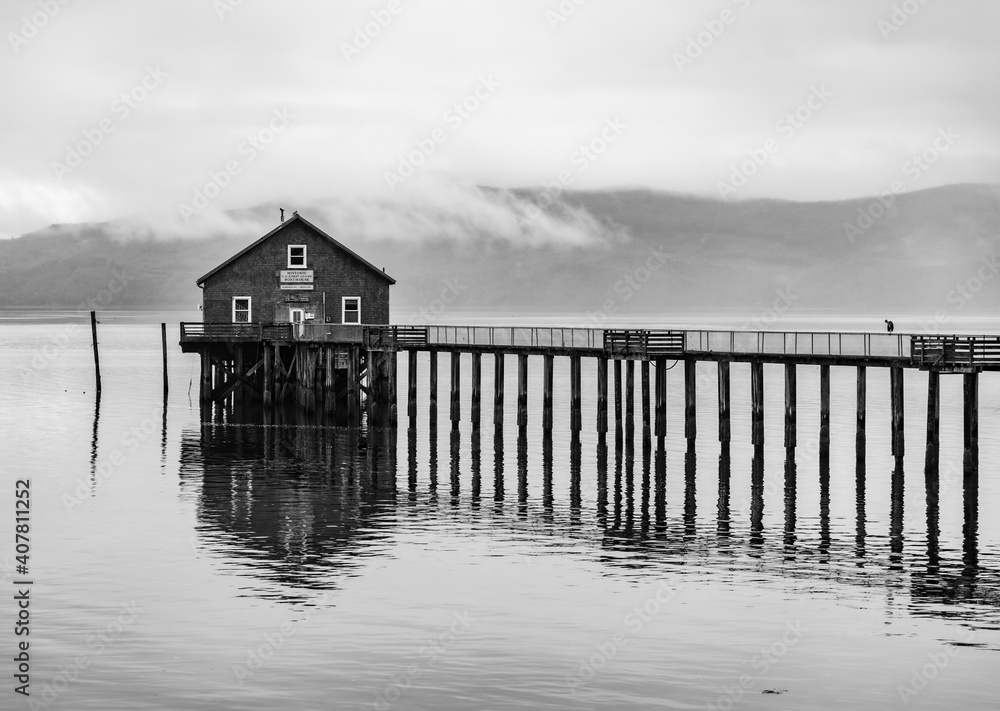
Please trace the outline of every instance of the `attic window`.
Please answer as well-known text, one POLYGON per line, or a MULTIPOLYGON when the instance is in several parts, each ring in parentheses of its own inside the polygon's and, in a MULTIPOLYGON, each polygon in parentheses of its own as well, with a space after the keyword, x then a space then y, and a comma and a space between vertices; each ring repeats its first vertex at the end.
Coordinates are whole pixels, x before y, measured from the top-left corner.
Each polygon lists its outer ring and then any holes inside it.
POLYGON ((287 268, 291 269, 296 268, 306 268, 307 264, 306 253, 306 245, 288 245, 288 253, 287 268))

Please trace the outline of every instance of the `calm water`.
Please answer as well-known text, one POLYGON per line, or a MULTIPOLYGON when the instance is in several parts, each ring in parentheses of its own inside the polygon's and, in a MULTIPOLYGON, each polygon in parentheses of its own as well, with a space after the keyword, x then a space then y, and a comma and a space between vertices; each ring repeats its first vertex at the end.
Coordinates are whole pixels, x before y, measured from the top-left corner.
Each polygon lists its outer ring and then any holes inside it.
MULTIPOLYGON (((749 366, 733 365, 733 442, 726 458, 716 440, 715 368, 699 371, 699 436, 694 450, 683 439, 681 368, 668 373, 668 435, 663 452, 644 449, 640 426, 632 443, 598 439, 594 397, 584 397, 584 431, 577 442, 568 435, 568 362, 556 359, 556 424, 551 444, 541 434, 541 365, 531 361, 530 427, 520 443, 514 414, 516 369, 508 364, 507 422, 500 442, 492 430, 492 362, 484 357, 483 432, 474 440, 466 417, 457 435, 448 430, 446 397, 441 397, 440 429, 428 432, 426 391, 416 432, 366 431, 310 425, 201 424, 197 399, 197 357, 179 353, 175 314, 107 315, 100 326, 103 396, 95 407, 89 327, 84 316, 46 317, 21 313, 0 320, 0 439, 5 527, 12 527, 14 479, 33 480, 31 699, 57 709, 297 709, 958 708, 995 708, 1000 695, 1000 523, 992 511, 1000 502, 1000 374, 981 378, 979 522, 974 537, 963 533, 961 378, 942 377, 941 485, 937 510, 928 515, 923 468, 925 378, 908 370, 903 504, 893 521, 893 459, 889 456, 888 373, 870 368, 865 488, 859 497, 854 446, 854 370, 833 368, 832 449, 827 472, 818 459, 818 369, 799 370, 799 448, 790 462, 782 445, 782 370, 765 368, 767 443, 757 463, 750 443, 749 366), (161 390, 159 320, 170 320, 170 396, 165 410, 161 390)), ((4 594, 5 657, 14 655, 15 602, 4 594)), ((9 660, 3 708, 30 707, 14 693, 9 660)), ((594 363, 584 363, 584 392, 594 392, 594 363)), ((4 534, 0 558, 13 562, 12 535, 4 534)))

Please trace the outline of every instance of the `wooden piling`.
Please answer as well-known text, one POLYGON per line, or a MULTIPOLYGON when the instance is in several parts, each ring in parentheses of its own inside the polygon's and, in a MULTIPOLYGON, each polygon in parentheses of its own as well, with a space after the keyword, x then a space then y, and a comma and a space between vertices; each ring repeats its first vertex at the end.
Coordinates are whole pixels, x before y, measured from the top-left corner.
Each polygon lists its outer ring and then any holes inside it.
POLYGON ((418 353, 415 349, 408 352, 408 393, 407 412, 410 428, 415 428, 417 415, 417 392, 418 386, 417 363, 418 353))
POLYGON ((163 396, 165 400, 168 393, 168 372, 167 349, 167 340, 166 323, 161 323, 162 356, 163 372, 163 396))
POLYGON ((209 404, 212 400, 212 390, 213 386, 212 377, 212 369, 213 365, 209 353, 205 350, 200 351, 201 365, 201 378, 200 399, 202 404, 209 404))
POLYGON ((939 464, 940 400, 940 375, 939 371, 929 370, 928 376, 927 423, 925 466, 926 470, 936 472, 939 464))
POLYGON ((666 359, 661 357, 655 360, 655 371, 654 382, 655 400, 654 433, 656 437, 661 438, 666 436, 666 359))
POLYGON ((616 430, 622 429, 622 373, 621 360, 615 358, 614 363, 614 398, 616 430))
POLYGON ((597 430, 598 434, 606 434, 608 430, 608 359, 601 355, 597 360, 597 430))
MULTIPOLYGON (((398 408, 397 377, 398 371, 397 354, 394 350, 386 354, 386 362, 388 394, 388 406, 389 426, 395 428, 398 423, 398 408)), ((391 451, 395 451, 394 446, 391 451)))
POLYGON ((785 363, 785 412, 784 445, 787 449, 796 447, 797 443, 797 372, 795 363, 785 363))
POLYGON ((643 360, 641 363, 641 390, 642 412, 642 422, 644 438, 648 438, 651 434, 650 405, 650 364, 648 360, 643 360))
POLYGON ((96 386, 96 390, 97 394, 100 394, 102 389, 99 355, 97 332, 97 325, 96 314, 95 310, 90 312, 92 331, 93 350, 95 366, 96 386))
POLYGON ((528 408, 527 404, 528 378, 528 354, 519 353, 518 356, 518 391, 517 414, 517 421, 519 428, 526 428, 528 421, 528 408))
POLYGON ((626 435, 630 440, 634 429, 634 360, 626 360, 626 366, 625 401, 625 423, 626 435))
POLYGON ((824 450, 828 451, 830 443, 830 365, 820 365, 820 426, 819 441, 821 454, 824 450))
POLYGON ((856 447, 858 456, 862 455, 865 450, 866 436, 866 366, 858 366, 857 370, 856 423, 856 447))
POLYGON ((719 441, 724 444, 729 444, 731 440, 731 392, 730 361, 718 361, 718 396, 719 418, 719 441))
POLYGON ((472 431, 479 432, 481 423, 481 408, 482 354, 477 352, 472 354, 471 389, 471 405, 470 412, 472 431))
POLYGON ((360 415, 360 395, 358 377, 359 377, 360 355, 360 349, 353 346, 349 348, 347 362, 347 414, 349 422, 353 427, 356 423, 360 415))
POLYGON ((571 410, 570 415, 571 432, 579 433, 582 429, 582 368, 580 356, 570 356, 570 406, 571 410))
POLYGON ((431 428, 436 428, 438 411, 437 402, 438 370, 438 364, 437 351, 429 351, 429 366, 430 370, 429 375, 429 423, 431 428))
POLYGON ((274 348, 266 342, 263 346, 264 352, 264 369, 262 393, 264 408, 270 408, 273 404, 274 399, 273 394, 274 362, 274 348))
POLYGON ((696 374, 697 362, 692 359, 684 360, 685 394, 685 437, 689 440, 696 438, 697 431, 696 416, 696 374))
POLYGON ((892 366, 890 370, 891 405, 891 419, 892 455, 898 457, 904 457, 904 376, 902 367, 892 366))
POLYGON ((965 455, 973 455, 972 459, 978 459, 978 372, 964 373, 964 393, 964 419, 963 426, 965 455))
MULTIPOLYGON (((325 411, 336 420, 338 407, 337 402, 338 398, 336 372, 337 351, 332 347, 327 347, 326 352, 326 372, 325 411)), ((272 347, 265 345, 266 351, 271 351, 271 364, 273 373, 274 357, 272 347)), ((265 382, 271 380, 265 374, 265 382)))
POLYGON ((554 356, 550 355, 543 355, 543 402, 542 427, 544 431, 550 431, 553 427, 553 382, 554 356))
POLYGON ((460 380, 461 354, 457 352, 450 353, 451 371, 450 410, 450 417, 452 429, 458 429, 460 422, 460 380))
POLYGON ((504 395, 504 359, 505 357, 503 353, 494 353, 494 427, 498 429, 503 427, 504 395))
POLYGON ((759 446, 764 444, 764 395, 763 362, 759 360, 752 360, 751 365, 752 411, 752 444, 759 446))

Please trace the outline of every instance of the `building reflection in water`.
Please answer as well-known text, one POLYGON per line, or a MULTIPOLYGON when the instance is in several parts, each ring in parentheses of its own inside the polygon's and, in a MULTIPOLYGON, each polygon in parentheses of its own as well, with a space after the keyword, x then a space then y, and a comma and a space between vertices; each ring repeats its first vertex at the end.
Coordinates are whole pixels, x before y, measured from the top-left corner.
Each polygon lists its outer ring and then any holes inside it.
POLYGON ((182 435, 180 476, 182 492, 196 504, 199 549, 247 572, 261 583, 255 593, 293 600, 334 584, 339 577, 354 574, 362 556, 375 555, 398 522, 400 509, 420 509, 420 515, 460 515, 472 526, 489 526, 490 530, 546 530, 546 541, 562 535, 585 541, 610 568, 624 571, 636 565, 635 557, 670 565, 696 555, 699 564, 729 568, 741 555, 755 572, 778 576, 827 578, 840 584, 907 586, 917 614, 943 614, 939 604, 969 600, 997 606, 998 572, 981 564, 978 543, 978 470, 970 457, 963 472, 965 522, 958 551, 943 550, 939 518, 940 487, 935 466, 925 469, 926 511, 926 547, 908 544, 904 534, 902 457, 892 471, 890 516, 883 536, 870 536, 866 510, 866 465, 862 450, 856 461, 856 517, 853 539, 832 534, 829 456, 820 456, 817 472, 796 465, 794 446, 785 450, 783 500, 766 501, 763 446, 753 447, 748 527, 732 509, 730 445, 721 445, 717 466, 699 472, 697 450, 690 439, 683 453, 683 472, 672 466, 663 437, 644 437, 638 474, 632 440, 615 432, 613 452, 605 434, 585 442, 580 435, 539 434, 539 443, 521 426, 516 433, 516 506, 505 506, 505 442, 503 429, 494 430, 492 452, 493 506, 481 507, 483 456, 480 432, 467 433, 470 456, 463 457, 463 434, 457 428, 448 433, 449 492, 444 502, 438 495, 438 432, 405 431, 406 463, 397 472, 397 430, 336 428, 302 422, 264 425, 234 422, 205 424, 182 435), (819 520, 801 519, 797 508, 801 477, 819 477, 819 520), (698 477, 718 480, 715 512, 698 514, 698 477), (683 476, 683 501, 667 501, 668 485, 677 473, 683 476), (767 535, 766 522, 772 521, 782 535, 767 535))

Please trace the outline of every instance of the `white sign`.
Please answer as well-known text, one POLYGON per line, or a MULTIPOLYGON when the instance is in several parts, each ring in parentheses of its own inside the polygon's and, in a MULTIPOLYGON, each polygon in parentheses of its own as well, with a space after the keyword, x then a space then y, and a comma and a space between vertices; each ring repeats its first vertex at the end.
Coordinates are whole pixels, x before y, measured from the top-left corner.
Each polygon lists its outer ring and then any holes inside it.
POLYGON ((281 282, 292 283, 313 283, 314 277, 313 270, 280 270, 279 274, 281 282))
POLYGON ((287 284, 283 283, 279 285, 281 290, 306 290, 310 291, 314 289, 314 284, 287 284))

